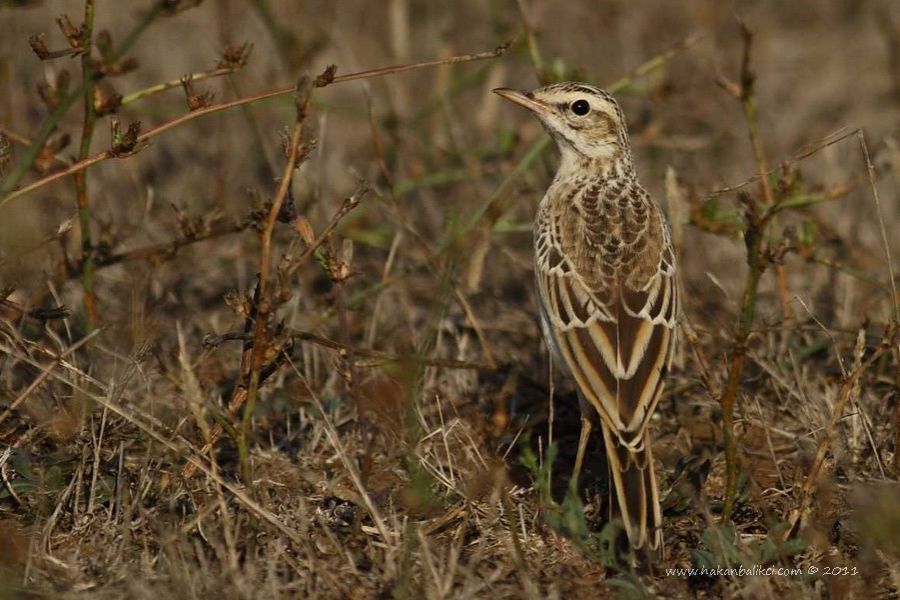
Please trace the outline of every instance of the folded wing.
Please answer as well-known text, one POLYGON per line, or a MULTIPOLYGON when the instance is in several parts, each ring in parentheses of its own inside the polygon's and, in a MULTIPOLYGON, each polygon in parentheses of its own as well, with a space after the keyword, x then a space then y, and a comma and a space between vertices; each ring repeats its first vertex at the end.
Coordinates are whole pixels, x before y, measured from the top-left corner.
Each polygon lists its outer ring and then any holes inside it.
POLYGON ((603 280, 606 284, 589 286, 573 266, 573 262, 561 252, 548 233, 537 238, 537 278, 544 311, 556 347, 585 397, 595 407, 609 427, 618 434, 623 445, 634 448, 643 443, 643 431, 660 395, 670 360, 677 310, 677 291, 671 246, 667 243, 662 246, 657 271, 636 290, 628 284, 627 273, 615 272, 603 280))

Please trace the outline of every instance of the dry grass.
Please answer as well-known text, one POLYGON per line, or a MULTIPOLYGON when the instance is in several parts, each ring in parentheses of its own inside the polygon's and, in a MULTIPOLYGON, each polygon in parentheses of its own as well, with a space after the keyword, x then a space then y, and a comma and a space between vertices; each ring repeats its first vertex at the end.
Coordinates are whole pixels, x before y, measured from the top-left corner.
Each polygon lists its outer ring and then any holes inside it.
POLYGON ((900 18, 890 1, 761 3, 515 0, 487 2, 221 0, 202 2, 95 2, 91 36, 79 32, 87 1, 62 2, 0 2, 0 569, 0 597, 182 598, 371 597, 896 597, 900 592, 900 404, 894 235, 900 223, 900 18), (653 423, 666 510, 668 559, 649 573, 636 572, 610 550, 604 519, 605 465, 597 439, 584 479, 585 506, 564 494, 579 422, 572 386, 553 371, 540 339, 532 290, 530 218, 555 166, 555 153, 538 125, 502 105, 488 90, 562 78, 580 78, 616 89, 627 114, 642 179, 671 215, 683 273, 685 316, 676 368, 653 423), (489 50, 514 37, 503 57, 347 81, 348 73, 489 50), (665 567, 716 566, 802 568, 804 576, 667 576, 665 567), (81 109, 85 89, 101 95, 93 110, 81 109), (76 52, 90 38, 98 64, 76 52), (734 16, 737 12, 752 35, 752 53, 734 16), (31 161, 28 143, 47 137, 31 161), (60 30, 53 20, 63 13, 73 25, 60 30), (93 161, 76 183, 79 159, 93 161))

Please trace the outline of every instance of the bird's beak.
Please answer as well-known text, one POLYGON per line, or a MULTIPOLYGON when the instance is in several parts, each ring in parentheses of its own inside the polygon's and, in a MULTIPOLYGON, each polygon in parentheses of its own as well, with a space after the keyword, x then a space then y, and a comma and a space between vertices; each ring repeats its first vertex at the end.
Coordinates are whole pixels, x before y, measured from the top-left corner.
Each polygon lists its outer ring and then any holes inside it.
POLYGON ((549 111, 549 107, 543 103, 536 100, 530 92, 526 92, 509 88, 496 88, 491 91, 506 99, 522 106, 539 116, 546 115, 549 111))

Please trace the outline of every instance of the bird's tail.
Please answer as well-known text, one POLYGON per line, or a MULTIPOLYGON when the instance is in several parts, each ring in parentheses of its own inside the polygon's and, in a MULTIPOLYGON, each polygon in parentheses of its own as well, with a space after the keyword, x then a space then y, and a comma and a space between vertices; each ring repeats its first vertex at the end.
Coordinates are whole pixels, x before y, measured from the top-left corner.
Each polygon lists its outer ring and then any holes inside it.
POLYGON ((646 429, 641 441, 636 448, 630 448, 622 443, 618 436, 611 432, 604 422, 602 426, 610 473, 610 520, 620 520, 632 548, 657 559, 663 558, 662 530, 662 518, 655 476, 650 438, 646 429))

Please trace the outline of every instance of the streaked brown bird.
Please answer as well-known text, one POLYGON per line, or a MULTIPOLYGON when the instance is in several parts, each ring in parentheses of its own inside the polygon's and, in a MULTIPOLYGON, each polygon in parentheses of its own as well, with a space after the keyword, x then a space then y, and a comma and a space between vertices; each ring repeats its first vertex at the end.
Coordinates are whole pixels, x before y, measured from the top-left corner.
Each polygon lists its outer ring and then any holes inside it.
POLYGON ((555 140, 562 158, 555 177, 540 203, 534 224, 535 268, 543 332, 547 342, 577 383, 582 415, 582 428, 572 479, 577 482, 592 427, 599 424, 605 442, 611 482, 610 503, 611 518, 620 519, 632 548, 662 556, 661 514, 648 423, 660 397, 672 356, 678 307, 675 260, 665 216, 636 179, 623 112, 609 93, 585 83, 565 82, 527 92, 504 88, 493 92, 532 111, 555 140))

